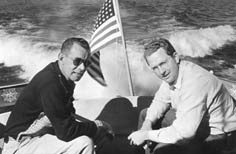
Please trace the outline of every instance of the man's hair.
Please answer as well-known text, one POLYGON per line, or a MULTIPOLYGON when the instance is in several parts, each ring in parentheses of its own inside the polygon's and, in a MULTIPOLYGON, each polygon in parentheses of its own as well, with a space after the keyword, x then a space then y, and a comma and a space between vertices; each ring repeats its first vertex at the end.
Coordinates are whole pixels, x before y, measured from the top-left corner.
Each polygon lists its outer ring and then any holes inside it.
POLYGON ((63 43, 61 47, 61 53, 65 54, 67 55, 70 51, 70 50, 74 44, 78 44, 79 45, 83 48, 89 53, 90 53, 90 47, 88 43, 85 39, 81 38, 69 38, 67 39, 63 42, 63 43))
POLYGON ((174 48, 168 40, 163 38, 159 38, 161 39, 156 39, 151 41, 151 42, 146 45, 145 46, 144 58, 147 62, 147 57, 151 55, 156 52, 159 48, 163 48, 166 51, 167 55, 174 56, 172 55, 176 52, 174 48))

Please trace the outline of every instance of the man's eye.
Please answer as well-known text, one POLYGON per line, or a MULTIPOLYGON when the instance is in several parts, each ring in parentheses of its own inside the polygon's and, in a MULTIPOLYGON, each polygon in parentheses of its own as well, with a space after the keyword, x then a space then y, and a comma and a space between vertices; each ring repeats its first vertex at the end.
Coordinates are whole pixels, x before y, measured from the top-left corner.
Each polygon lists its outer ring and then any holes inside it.
POLYGON ((163 62, 158 65, 161 66, 162 66, 166 63, 164 62, 163 62))
POLYGON ((154 70, 158 68, 157 66, 153 67, 152 66, 152 70, 154 70))
POLYGON ((76 66, 78 66, 84 61, 80 58, 76 58, 73 60, 73 64, 76 66))

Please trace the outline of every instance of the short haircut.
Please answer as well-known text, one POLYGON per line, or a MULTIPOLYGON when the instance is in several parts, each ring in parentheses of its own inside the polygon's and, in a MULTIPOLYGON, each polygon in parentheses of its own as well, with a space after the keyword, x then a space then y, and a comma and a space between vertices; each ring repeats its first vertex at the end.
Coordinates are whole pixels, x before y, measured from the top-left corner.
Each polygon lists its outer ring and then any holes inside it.
POLYGON ((85 39, 81 38, 70 38, 66 39, 63 43, 61 47, 61 53, 62 53, 66 55, 69 55, 67 54, 71 51, 70 50, 74 44, 77 44, 84 48, 89 54, 90 52, 90 48, 89 44, 85 39))
POLYGON ((167 55, 174 56, 172 55, 176 52, 174 48, 168 40, 163 38, 159 38, 161 39, 155 39, 151 41, 151 42, 146 45, 145 46, 144 58, 146 61, 147 63, 147 57, 151 55, 156 52, 159 48, 163 48, 166 51, 167 55))

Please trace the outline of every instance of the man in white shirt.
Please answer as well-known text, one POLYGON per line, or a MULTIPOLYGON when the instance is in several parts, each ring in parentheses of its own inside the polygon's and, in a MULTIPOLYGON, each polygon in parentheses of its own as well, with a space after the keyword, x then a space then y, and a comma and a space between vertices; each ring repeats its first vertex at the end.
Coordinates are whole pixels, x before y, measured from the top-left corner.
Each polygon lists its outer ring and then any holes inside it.
POLYGON ((140 145, 149 140, 158 143, 154 150, 154 154, 169 153, 187 153, 191 154, 196 153, 201 153, 205 152, 214 154, 223 150, 229 150, 236 146, 236 107, 233 99, 221 81, 208 71, 197 65, 187 61, 181 60, 173 47, 168 40, 160 39, 150 43, 145 50, 144 57, 148 65, 159 78, 163 81, 150 106, 147 110, 146 117, 140 130, 134 132, 127 138, 131 140, 131 144, 140 145), (176 118, 170 126, 154 130, 151 128, 171 107, 176 110, 176 118))

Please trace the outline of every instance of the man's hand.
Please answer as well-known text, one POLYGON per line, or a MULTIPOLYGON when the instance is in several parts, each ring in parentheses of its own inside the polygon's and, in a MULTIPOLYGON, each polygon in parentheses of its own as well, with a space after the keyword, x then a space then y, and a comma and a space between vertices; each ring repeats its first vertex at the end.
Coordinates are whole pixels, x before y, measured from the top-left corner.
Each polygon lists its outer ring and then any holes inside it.
POLYGON ((144 131, 147 130, 152 130, 152 122, 149 120, 145 120, 143 123, 142 127, 139 129, 144 131))
POLYGON ((140 145, 143 144, 147 139, 148 141, 148 131, 139 130, 139 131, 134 132, 129 135, 128 138, 130 141, 131 146, 132 144, 136 145, 140 145))
POLYGON ((98 129, 102 129, 106 131, 106 132, 114 137, 114 133, 110 124, 104 121, 98 120, 96 120, 94 121, 97 126, 98 129))
POLYGON ((94 121, 97 126, 97 130, 96 134, 94 138, 94 143, 96 147, 95 149, 97 153, 100 149, 102 149, 103 145, 107 143, 105 142, 109 142, 112 141, 114 137, 114 133, 112 129, 111 125, 106 122, 100 120, 96 120, 94 121))

